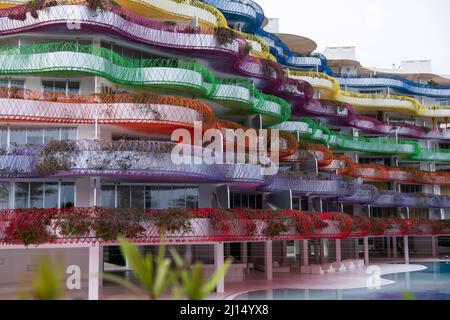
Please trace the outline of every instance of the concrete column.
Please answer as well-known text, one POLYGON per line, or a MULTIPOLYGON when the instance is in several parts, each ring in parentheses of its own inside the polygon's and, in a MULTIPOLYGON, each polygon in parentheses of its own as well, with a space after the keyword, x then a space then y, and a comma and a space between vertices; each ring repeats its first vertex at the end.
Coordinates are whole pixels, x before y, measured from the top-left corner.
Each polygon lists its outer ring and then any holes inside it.
POLYGON ((247 242, 243 242, 241 245, 241 255, 243 265, 248 263, 248 246, 247 242))
POLYGON ((190 266, 192 263, 192 255, 193 257, 192 250, 192 245, 186 245, 185 250, 185 259, 186 265, 190 266))
POLYGON ((90 198, 90 206, 101 206, 101 187, 100 178, 96 177, 91 177, 90 180, 90 184, 92 192, 91 191, 90 198))
POLYGON ((393 257, 396 258, 398 257, 397 248, 397 237, 393 236, 395 237, 392 237, 393 253, 393 257))
POLYGON ((303 266, 308 266, 309 264, 309 259, 308 244, 308 240, 303 240, 303 266))
POLYGON ((367 266, 369 263, 369 239, 370 238, 366 237, 364 239, 364 261, 367 266))
POLYGON ((272 280, 273 278, 273 245, 272 241, 266 241, 265 243, 264 241, 265 269, 265 275, 267 280, 272 280))
POLYGON ((100 285, 101 279, 100 280, 103 261, 101 255, 101 251, 100 247, 98 243, 97 243, 90 247, 89 248, 89 264, 88 297, 89 300, 98 300, 99 298, 100 285))
POLYGON ((341 262, 342 258, 341 253, 341 241, 340 239, 336 239, 335 241, 336 253, 336 262, 341 262))
POLYGON ((387 244, 387 255, 390 259, 391 255, 391 241, 390 237, 388 237, 386 238, 387 244))
MULTIPOLYGON (((224 242, 214 243, 214 260, 216 271, 224 265, 224 242)), ((222 276, 222 277, 217 284, 216 292, 219 293, 223 293, 225 288, 224 287, 224 276, 222 276)))
POLYGON ((404 251, 405 263, 408 264, 409 264, 409 241, 408 236, 404 236, 404 251))
POLYGON ((431 239, 432 245, 432 257, 437 257, 437 236, 432 236, 432 241, 431 239))
POLYGON ((281 264, 285 264, 287 260, 287 241, 283 240, 281 243, 282 247, 282 255, 281 264))

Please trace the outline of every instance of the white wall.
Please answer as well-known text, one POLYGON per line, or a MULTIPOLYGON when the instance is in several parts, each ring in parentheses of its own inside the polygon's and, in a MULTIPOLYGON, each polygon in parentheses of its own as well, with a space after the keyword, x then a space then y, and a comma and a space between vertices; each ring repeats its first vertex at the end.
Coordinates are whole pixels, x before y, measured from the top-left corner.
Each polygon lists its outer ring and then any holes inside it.
POLYGON ((68 266, 73 265, 79 266, 81 270, 81 279, 84 280, 88 278, 88 249, 84 248, 76 248, 74 249, 53 249, 49 250, 45 249, 29 249, 7 250, 0 250, 0 284, 4 285, 9 284, 29 283, 29 277, 32 276, 36 267, 38 260, 41 255, 48 254, 55 262, 62 258, 65 273, 68 266))
POLYGON ((343 47, 326 47, 324 53, 325 57, 330 60, 356 60, 356 47, 354 46, 347 46, 343 47))

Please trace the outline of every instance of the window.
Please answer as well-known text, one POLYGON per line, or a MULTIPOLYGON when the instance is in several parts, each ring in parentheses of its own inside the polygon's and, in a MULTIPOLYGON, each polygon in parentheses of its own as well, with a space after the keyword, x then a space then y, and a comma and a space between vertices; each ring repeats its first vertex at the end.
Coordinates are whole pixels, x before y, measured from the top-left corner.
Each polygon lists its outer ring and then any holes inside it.
POLYGON ((70 208, 75 206, 75 187, 74 183, 70 183, 63 182, 61 185, 60 200, 59 198, 60 204, 60 208, 70 208))
POLYGON ((25 87, 25 81, 23 80, 5 79, 1 79, 3 80, 0 80, 0 87, 5 88, 11 88, 24 89, 25 87))
POLYGON ((179 208, 182 209, 193 209, 198 208, 198 187, 172 186, 141 186, 137 185, 133 186, 125 185, 104 185, 102 188, 102 197, 101 202, 103 207, 116 208, 134 208, 157 209, 179 208))
POLYGON ((80 92, 80 84, 79 82, 71 81, 66 80, 66 81, 43 80, 42 80, 42 83, 43 91, 47 93, 52 93, 73 94, 79 94, 80 92))
POLYGON ((106 41, 101 41, 101 47, 112 51, 122 56, 131 58, 136 59, 151 59, 158 58, 158 57, 150 53, 149 53, 132 48, 119 45, 115 43, 106 41))
POLYGON ((401 184, 400 187, 400 192, 405 193, 421 193, 422 191, 422 186, 420 185, 411 185, 401 184))
POLYGON ((361 164, 374 164, 387 166, 391 166, 391 159, 389 158, 367 158, 361 157, 358 159, 358 163, 361 164))
POLYGON ((230 199, 230 204, 231 208, 241 208, 258 209, 262 209, 263 205, 263 195, 259 193, 247 193, 235 192, 231 192, 230 199))
POLYGON ((375 207, 371 207, 371 217, 374 218, 391 218, 398 217, 398 212, 397 208, 385 208, 375 207))
MULTIPOLYGON (((23 145, 28 144, 35 145, 44 144, 48 143, 53 140, 76 140, 76 128, 23 128, 13 127, 9 128, 10 134, 10 138, 9 145, 23 145)), ((7 137, 8 135, 8 128, 2 128, 0 132, 1 136, 1 141, 2 145, 8 145, 7 137)))
POLYGON ((62 183, 56 182, 17 182, 15 185, 15 201, 14 208, 67 208, 75 206, 75 188, 74 183, 66 182, 62 183))
POLYGON ((7 209, 9 206, 9 183, 7 182, 3 182, 1 183, 0 184, 0 209, 7 209))
POLYGON ((292 208, 293 210, 302 211, 308 211, 308 197, 301 197, 297 198, 293 198, 292 201, 292 208))

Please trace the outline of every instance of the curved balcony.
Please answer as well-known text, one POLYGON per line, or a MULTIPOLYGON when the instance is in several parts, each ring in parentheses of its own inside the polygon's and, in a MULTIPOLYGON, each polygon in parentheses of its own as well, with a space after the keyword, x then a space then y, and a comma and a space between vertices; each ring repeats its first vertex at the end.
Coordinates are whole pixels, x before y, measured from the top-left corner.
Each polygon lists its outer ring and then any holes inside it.
POLYGON ((124 235, 134 243, 160 243, 162 237, 165 243, 179 243, 281 240, 288 240, 330 238, 340 239, 373 236, 395 236, 408 235, 412 236, 449 235, 449 220, 403 219, 394 218, 388 219, 372 219, 365 217, 354 217, 338 212, 327 212, 313 213, 289 210, 279 211, 274 210, 206 209, 183 210, 179 209, 161 210, 90 208, 50 209, 6 209, 0 211, 0 244, 4 246, 13 245, 37 246, 50 243, 66 244, 99 242, 109 244, 116 243, 119 236, 124 235), (175 218, 177 223, 172 223, 175 218))
POLYGON ((85 72, 101 76, 114 82, 123 84, 159 88, 164 87, 194 94, 231 105, 233 103, 240 104, 245 103, 250 106, 250 112, 260 112, 270 124, 288 118, 290 114, 290 109, 288 103, 280 98, 264 95, 251 84, 241 81, 227 81, 217 78, 206 68, 196 63, 178 60, 163 59, 145 60, 131 59, 123 57, 103 48, 88 45, 84 46, 73 43, 52 43, 48 44, 24 46, 20 48, 10 47, 0 47, 0 65, 2 74, 26 74, 50 72, 85 72))
POLYGON ((293 194, 315 195, 322 196, 330 195, 339 196, 344 196, 352 194, 354 191, 355 186, 353 182, 344 180, 341 176, 332 174, 312 175, 305 174, 298 172, 280 171, 277 175, 270 178, 270 183, 267 185, 260 188, 261 190, 269 192, 275 192, 285 190, 291 190, 293 194))
POLYGON ((207 105, 192 99, 166 96, 156 96, 145 94, 136 95, 122 94, 79 95, 49 94, 27 90, 10 89, 0 88, 0 120, 8 122, 24 122, 79 124, 112 124, 131 128, 135 130, 160 133, 170 135, 175 129, 182 128, 193 130, 194 121, 202 121, 204 130, 215 126, 215 119, 213 111, 207 105))
MULTIPOLYGON (((207 27, 216 27, 226 24, 226 20, 220 12, 209 6, 206 6, 198 1, 190 1, 189 3, 185 3, 177 1, 167 0, 121 0, 116 1, 119 5, 132 11, 148 17, 157 17, 168 20, 172 19, 177 20, 184 20, 184 22, 189 23, 194 19, 197 18, 200 24, 207 27)), ((1 3, 3 7, 8 7, 10 8, 23 5, 27 3, 27 0, 2 0, 1 3)), ((82 1, 74 0, 64 0, 64 3, 73 4, 78 4, 82 1)), ((105 5, 104 1, 101 5, 105 5)))
POLYGON ((268 43, 270 47, 270 51, 277 59, 280 63, 286 66, 296 68, 303 68, 323 71, 331 74, 332 72, 328 65, 326 58, 320 55, 303 56, 297 53, 291 51, 289 47, 277 36, 262 29, 262 25, 265 17, 262 8, 256 3, 252 1, 234 0, 201 0, 204 2, 218 9, 224 14, 228 21, 232 22, 239 21, 244 31, 258 35, 268 43))
POLYGON ((332 136, 329 143, 333 148, 358 151, 371 153, 390 154, 415 155, 419 153, 420 147, 416 141, 398 141, 385 138, 370 138, 349 136, 338 133, 332 136))
POLYGON ((423 161, 444 162, 449 162, 450 160, 450 151, 446 149, 422 149, 420 153, 419 153, 410 159, 414 160, 423 161))
MULTIPOLYGON (((435 106, 429 107, 424 105, 415 99, 406 96, 396 95, 361 94, 341 90, 342 84, 335 78, 323 73, 313 72, 307 72, 290 70, 289 75, 290 78, 308 81, 314 88, 319 90, 324 93, 326 98, 336 100, 340 102, 349 104, 345 109, 354 109, 365 111, 384 110, 393 112, 406 113, 424 117, 435 118, 443 118, 450 117, 450 106, 435 106)), ((435 132, 436 138, 441 139, 447 139, 446 135, 440 132, 435 132)), ((420 138, 428 138, 420 133, 421 136, 414 136, 420 138)), ((446 91, 450 93, 450 89, 440 89, 446 91)), ((431 88, 424 88, 426 92, 431 88)), ((333 114, 328 113, 327 116, 333 116, 333 114)), ((346 111, 351 114, 353 110, 346 111)), ((432 97, 434 92, 429 92, 432 97)), ((312 110, 317 112, 317 108, 312 110)), ((334 116, 339 116, 339 114, 334 114, 334 116)), ((405 128, 404 130, 412 129, 405 128)))
POLYGON ((417 83, 400 76, 390 75, 381 75, 370 77, 360 76, 336 76, 336 79, 342 84, 340 85, 355 88, 373 88, 386 87, 393 88, 403 93, 436 98, 450 98, 450 87, 445 86, 441 86, 437 88, 430 87, 428 84, 417 83))
POLYGON ((340 197, 339 201, 344 203, 355 204, 367 204, 372 203, 378 199, 380 195, 380 193, 376 187, 372 185, 360 185, 356 190, 356 192, 349 196, 344 197, 340 197))
POLYGON ((402 193, 391 191, 382 191, 380 195, 375 201, 371 203, 372 206, 383 207, 398 207, 421 208, 448 208, 450 201, 450 197, 432 195, 420 194, 414 194, 402 193))

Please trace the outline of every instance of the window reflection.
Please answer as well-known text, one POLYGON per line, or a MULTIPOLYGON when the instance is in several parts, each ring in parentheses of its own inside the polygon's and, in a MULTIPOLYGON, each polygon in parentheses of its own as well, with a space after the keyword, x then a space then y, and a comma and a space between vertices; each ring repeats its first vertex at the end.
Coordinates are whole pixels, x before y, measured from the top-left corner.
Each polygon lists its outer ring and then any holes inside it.
POLYGON ((109 208, 115 208, 115 187, 113 186, 102 186, 101 201, 101 203, 102 207, 109 208))
POLYGON ((44 207, 47 208, 58 208, 58 190, 59 188, 58 183, 54 182, 55 183, 45 183, 44 186, 44 207))
MULTIPOLYGON (((10 129, 10 145, 23 145, 27 144, 36 145, 47 143, 54 140, 76 140, 76 128, 20 128, 14 127, 10 129)), ((7 136, 7 128, 0 128, 0 133, 1 145, 8 145, 7 136)))
POLYGON ((187 209, 198 208, 198 187, 188 187, 178 186, 174 187, 170 186, 127 186, 121 185, 116 187, 113 185, 104 185, 102 188, 102 207, 133 208, 158 209, 178 208, 187 209), (117 196, 117 206, 114 204, 117 196))
POLYGON ((0 183, 0 209, 6 209, 8 208, 9 192, 9 183, 7 182, 3 183, 0 183))
POLYGON ((75 187, 74 183, 61 183, 61 191, 60 208, 70 208, 75 206, 75 187))
POLYGON ((15 208, 29 208, 28 203, 29 185, 28 183, 20 182, 19 182, 15 184, 15 208))
MULTIPOLYGON (((58 208, 59 204, 61 208, 68 208, 74 206, 75 192, 75 187, 74 183, 68 182, 61 183, 61 192, 59 192, 59 182, 18 182, 15 183, 14 206, 16 208, 58 208)), ((0 196, 3 196, 3 191, 0 187, 0 196)), ((7 198, 6 191, 4 191, 5 198, 7 198)))

